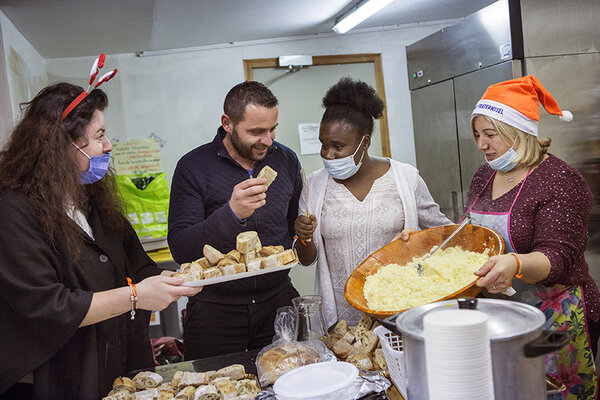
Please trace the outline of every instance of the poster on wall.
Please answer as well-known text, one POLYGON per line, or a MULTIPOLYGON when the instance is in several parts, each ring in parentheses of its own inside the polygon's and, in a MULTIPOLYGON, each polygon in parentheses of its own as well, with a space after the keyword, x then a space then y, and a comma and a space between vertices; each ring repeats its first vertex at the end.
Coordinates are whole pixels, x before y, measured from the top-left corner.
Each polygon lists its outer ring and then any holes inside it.
POLYGON ((320 154, 321 144, 319 140, 319 131, 320 123, 299 123, 298 126, 301 154, 320 154))
POLYGON ((117 143, 113 143, 113 150, 111 154, 114 163, 114 167, 118 175, 130 175, 137 174, 157 173, 162 171, 160 156, 160 149, 159 142, 154 138, 117 143))

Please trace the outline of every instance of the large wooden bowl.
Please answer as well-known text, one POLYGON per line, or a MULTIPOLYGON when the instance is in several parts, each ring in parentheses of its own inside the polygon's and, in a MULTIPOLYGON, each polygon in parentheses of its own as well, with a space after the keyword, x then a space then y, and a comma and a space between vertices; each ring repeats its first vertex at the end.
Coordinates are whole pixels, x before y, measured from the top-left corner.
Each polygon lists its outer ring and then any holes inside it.
MULTIPOLYGON (((442 243, 459 225, 455 224, 427 229, 413 233, 407 242, 396 240, 384 246, 372 254, 356 268, 347 281, 345 287, 345 297, 351 306, 357 309, 367 313, 382 317, 399 313, 407 310, 383 311, 372 310, 368 307, 363 291, 366 278, 376 272, 381 266, 393 263, 404 265, 415 257, 424 255, 434 247, 442 243)), ((491 229, 477 225, 467 224, 445 247, 460 246, 462 249, 481 253, 488 249, 490 256, 504 253, 504 241, 498 233, 491 229)), ((466 286, 448 296, 435 300, 440 301, 463 297, 474 297, 478 295, 481 289, 475 284, 477 277, 466 286)))

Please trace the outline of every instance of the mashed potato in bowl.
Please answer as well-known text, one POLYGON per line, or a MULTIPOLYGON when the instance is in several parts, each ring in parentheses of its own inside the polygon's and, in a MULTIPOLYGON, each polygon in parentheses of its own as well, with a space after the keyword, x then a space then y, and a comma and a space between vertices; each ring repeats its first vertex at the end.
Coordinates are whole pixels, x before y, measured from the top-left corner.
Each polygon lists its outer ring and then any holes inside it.
POLYGON ((426 304, 450 295, 474 281, 477 277, 473 274, 489 258, 488 251, 481 253, 463 250, 459 247, 451 247, 446 249, 440 249, 432 256, 422 263, 423 271, 423 276, 419 276, 416 267, 418 262, 428 254, 416 257, 404 266, 396 264, 389 264, 381 267, 372 275, 367 277, 364 284, 364 296, 370 309, 380 311, 389 311, 402 310, 426 304))

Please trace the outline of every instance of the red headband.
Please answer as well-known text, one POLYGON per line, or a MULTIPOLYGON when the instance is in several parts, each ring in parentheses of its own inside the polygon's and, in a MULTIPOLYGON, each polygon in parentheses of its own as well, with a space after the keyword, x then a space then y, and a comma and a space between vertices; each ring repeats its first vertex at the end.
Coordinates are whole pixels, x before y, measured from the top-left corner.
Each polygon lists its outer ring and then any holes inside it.
MULTIPOLYGON (((65 109, 61 115, 61 119, 64 120, 73 109, 90 93, 91 86, 99 71, 104 65, 104 62, 106 57, 103 52, 94 62, 90 74, 90 78, 88 88, 78 95, 65 109)), ((117 69, 114 69, 101 77, 97 83, 95 84, 94 89, 113 78, 117 74, 117 69)))

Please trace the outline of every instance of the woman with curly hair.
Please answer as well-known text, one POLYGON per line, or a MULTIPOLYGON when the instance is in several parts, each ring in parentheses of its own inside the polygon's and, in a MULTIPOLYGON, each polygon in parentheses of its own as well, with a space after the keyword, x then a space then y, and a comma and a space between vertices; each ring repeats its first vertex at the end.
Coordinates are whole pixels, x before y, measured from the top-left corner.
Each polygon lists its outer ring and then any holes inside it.
POLYGON ((307 179, 309 197, 307 202, 300 200, 299 215, 295 222, 295 231, 300 241, 295 244, 302 265, 309 265, 317 261, 317 272, 315 292, 324 297, 323 312, 328 327, 342 319, 355 326, 362 314, 348 304, 344 296, 344 287, 347 279, 354 270, 367 256, 392 240, 400 232, 406 228, 425 228, 452 223, 440 211, 416 169, 410 165, 386 158, 370 156, 368 152, 371 143, 374 121, 382 116, 384 104, 373 88, 364 82, 343 78, 328 90, 322 101, 325 111, 321 121, 319 137, 324 168, 313 173, 307 179), (305 214, 307 209, 312 213, 309 218, 305 214))
POLYGON ((119 205, 113 174, 108 165, 111 144, 106 135, 104 111, 109 101, 100 88, 87 93, 81 87, 66 83, 59 83, 43 89, 25 108, 23 116, 0 154, 0 263, 2 270, 0 277, 0 352, 0 397, 47 399, 97 399, 108 393, 115 378, 129 371, 154 366, 148 334, 149 310, 161 310, 183 295, 190 296, 198 292, 198 288, 180 287, 181 278, 170 277, 169 271, 163 273, 145 253, 119 205))

